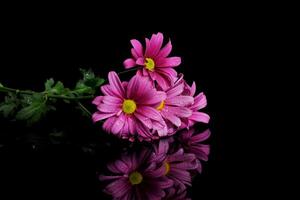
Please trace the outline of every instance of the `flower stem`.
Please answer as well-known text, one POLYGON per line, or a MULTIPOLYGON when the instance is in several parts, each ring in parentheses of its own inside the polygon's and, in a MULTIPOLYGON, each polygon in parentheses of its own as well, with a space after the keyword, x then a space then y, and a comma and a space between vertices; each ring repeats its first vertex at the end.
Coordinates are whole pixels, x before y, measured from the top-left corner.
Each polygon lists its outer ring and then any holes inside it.
POLYGON ((83 111, 90 117, 92 116, 92 114, 83 104, 78 101, 77 103, 80 109, 83 111))
MULTIPOLYGON (((77 100, 90 99, 94 97, 93 95, 81 96, 75 97, 71 97, 63 95, 55 95, 47 94, 47 97, 50 98, 62 99, 69 100, 77 100)), ((0 92, 5 92, 5 93, 9 92, 13 92, 19 94, 25 94, 32 95, 36 93, 40 93, 39 92, 24 90, 15 89, 6 87, 0 87, 0 92)), ((45 94, 47 93, 43 92, 41 92, 45 94)))
POLYGON ((126 70, 123 71, 118 73, 118 75, 124 74, 128 72, 134 71, 140 68, 141 67, 136 67, 134 68, 133 68, 126 70))

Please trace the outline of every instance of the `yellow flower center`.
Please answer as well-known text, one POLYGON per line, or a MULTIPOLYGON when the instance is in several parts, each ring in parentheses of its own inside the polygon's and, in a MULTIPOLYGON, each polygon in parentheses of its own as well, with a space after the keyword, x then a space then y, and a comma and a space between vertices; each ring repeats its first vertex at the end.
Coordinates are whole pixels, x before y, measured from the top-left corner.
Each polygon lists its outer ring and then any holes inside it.
POLYGON ((165 102, 164 99, 156 109, 160 111, 165 107, 165 102))
POLYGON ((130 114, 134 113, 137 107, 135 102, 133 100, 127 99, 128 100, 124 100, 122 107, 123 112, 127 113, 125 114, 130 114))
POLYGON ((150 58, 146 58, 146 62, 143 64, 145 64, 145 68, 149 70, 150 71, 154 71, 155 65, 155 64, 154 60, 150 58))
POLYGON ((143 177, 140 172, 134 171, 136 172, 132 172, 129 176, 129 180, 132 185, 136 185, 141 183, 143 179, 143 177))
POLYGON ((168 162, 164 162, 165 169, 166 171, 165 170, 165 175, 167 175, 169 173, 170 169, 170 164, 168 162))

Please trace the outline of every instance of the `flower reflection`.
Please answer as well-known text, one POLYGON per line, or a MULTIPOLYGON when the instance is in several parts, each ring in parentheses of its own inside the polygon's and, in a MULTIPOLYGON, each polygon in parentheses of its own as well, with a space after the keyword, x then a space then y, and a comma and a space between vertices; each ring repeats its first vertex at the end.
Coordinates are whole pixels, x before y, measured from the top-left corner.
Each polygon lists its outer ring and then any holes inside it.
POLYGON ((209 145, 201 143, 209 138, 210 134, 210 130, 207 130, 202 133, 196 133, 193 129, 181 131, 178 137, 175 136, 163 139, 149 146, 142 146, 139 148, 131 148, 117 159, 107 165, 108 172, 104 175, 100 175, 99 178, 105 185, 104 192, 110 195, 115 199, 141 200, 154 199, 172 199, 176 200, 189 199, 187 196, 187 187, 192 186, 192 175, 194 171, 202 172, 201 161, 208 161, 209 145))
POLYGON ((113 175, 108 176, 104 175, 100 175, 99 179, 102 181, 108 181, 109 183, 106 187, 104 191, 114 197, 114 199, 141 199, 139 200, 148 199, 161 199, 165 194, 164 189, 171 187, 173 185, 173 181, 164 176, 165 172, 164 166, 159 166, 154 162, 149 162, 150 153, 147 149, 143 149, 140 153, 134 153, 126 155, 127 154, 122 155, 120 159, 113 162, 106 166, 113 175))
POLYGON ((187 197, 187 192, 185 186, 184 188, 179 186, 179 185, 175 186, 174 186, 170 188, 166 189, 166 195, 164 198, 163 196, 163 200, 191 200, 191 199, 187 197))
POLYGON ((179 134, 179 139, 178 139, 185 151, 185 152, 194 154, 196 156, 198 164, 198 168, 197 169, 200 174, 202 170, 201 162, 199 161, 206 161, 208 160, 208 156, 210 152, 210 146, 206 144, 201 143, 209 138, 211 133, 209 129, 201 133, 196 133, 194 129, 192 128, 193 129, 181 131, 183 132, 179 134))
POLYGON ((172 143, 170 143, 169 144, 170 140, 160 140, 157 148, 156 149, 154 145, 154 152, 152 155, 152 160, 159 164, 161 164, 165 166, 165 174, 169 179, 173 180, 175 185, 179 185, 184 188, 185 186, 183 185, 191 185, 191 175, 189 171, 189 170, 193 170, 198 168, 198 164, 195 154, 185 153, 183 148, 176 149, 170 148, 170 144, 172 148, 172 143))

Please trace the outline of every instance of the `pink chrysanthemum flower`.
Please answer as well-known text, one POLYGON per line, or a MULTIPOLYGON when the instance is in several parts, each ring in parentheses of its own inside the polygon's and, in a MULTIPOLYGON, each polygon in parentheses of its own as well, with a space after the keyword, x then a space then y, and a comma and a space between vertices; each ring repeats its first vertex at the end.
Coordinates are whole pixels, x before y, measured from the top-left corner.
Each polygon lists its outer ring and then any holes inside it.
POLYGON ((210 117, 208 114, 199 111, 207 106, 207 100, 205 94, 202 92, 196 96, 195 97, 196 89, 196 85, 194 81, 191 87, 185 81, 185 87, 183 92, 182 95, 188 95, 194 97, 194 103, 191 105, 187 107, 191 110, 192 110, 192 115, 188 117, 188 120, 185 120, 181 127, 182 128, 188 128, 192 126, 197 122, 208 123, 210 119, 210 117))
POLYGON ((157 91, 148 79, 140 76, 135 76, 128 82, 121 82, 118 76, 115 72, 109 72, 108 78, 109 84, 101 87, 101 90, 104 96, 99 96, 94 99, 93 104, 97 105, 98 112, 93 114, 93 121, 96 122, 100 120, 106 119, 103 125, 104 130, 120 137, 132 140, 136 137, 140 140, 148 140, 157 139, 158 137, 167 135, 165 128, 166 125, 159 112, 156 108, 157 105, 166 98, 165 92, 157 91), (153 135, 154 132, 159 135, 153 135))
POLYGON ((168 135, 173 135, 176 131, 182 124, 181 121, 188 118, 192 115, 193 111, 189 108, 187 107, 194 104, 194 99, 192 96, 186 95, 182 95, 182 94, 184 90, 184 86, 183 75, 180 75, 178 79, 174 84, 174 85, 167 89, 165 92, 167 96, 165 100, 161 102, 159 106, 157 108, 160 112, 162 116, 165 120, 167 125, 168 131, 168 135))
POLYGON ((148 151, 143 150, 140 154, 123 155, 121 159, 107 165, 108 169, 114 174, 111 176, 106 176, 102 175, 98 178, 102 181, 109 181, 109 184, 106 186, 104 191, 108 194, 112 195, 113 199, 124 200, 122 199, 135 200, 157 200, 162 199, 165 195, 164 189, 172 187, 173 181, 164 176, 165 172, 164 166, 158 167, 155 162, 148 162, 150 155, 148 151))
POLYGON ((210 145, 204 144, 201 143, 209 138, 211 133, 209 129, 208 129, 202 133, 198 133, 196 134, 194 129, 189 129, 191 130, 186 130, 180 133, 179 136, 179 141, 181 142, 182 146, 186 152, 194 154, 197 158, 198 162, 198 166, 197 170, 200 174, 202 170, 202 166, 200 162, 201 161, 206 161, 208 160, 208 156, 210 152, 210 145))
POLYGON ((169 152, 169 144, 168 140, 161 140, 157 148, 154 146, 155 153, 152 154, 152 161, 159 163, 163 163, 163 165, 165 168, 165 175, 169 178, 173 180, 175 185, 179 185, 181 188, 185 188, 185 184, 186 185, 192 186, 191 185, 192 180, 190 171, 194 170, 198 168, 198 163, 195 155, 191 153, 186 153, 185 154, 184 149, 181 148, 177 150, 177 151, 173 153, 169 152))
POLYGON ((143 67, 139 70, 138 69, 138 74, 149 77, 154 81, 156 81, 164 90, 171 86, 177 77, 177 72, 172 68, 180 65, 181 61, 181 57, 168 57, 172 49, 172 45, 170 40, 162 49, 163 39, 163 33, 158 33, 152 35, 151 39, 146 38, 146 46, 145 51, 142 45, 139 41, 135 39, 131 40, 131 45, 132 43, 133 48, 131 49, 132 57, 125 60, 123 64, 124 64, 125 68, 131 68, 138 65, 143 67))

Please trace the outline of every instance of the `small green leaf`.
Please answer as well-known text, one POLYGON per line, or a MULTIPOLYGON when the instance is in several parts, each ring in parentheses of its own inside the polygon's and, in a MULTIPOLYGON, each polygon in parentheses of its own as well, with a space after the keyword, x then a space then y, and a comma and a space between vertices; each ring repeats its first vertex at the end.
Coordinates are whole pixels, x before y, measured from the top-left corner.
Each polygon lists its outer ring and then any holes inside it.
POLYGON ((31 104, 33 100, 33 96, 32 95, 28 95, 24 94, 26 95, 21 95, 21 99, 22 97, 21 101, 22 105, 27 106, 25 105, 30 105, 31 104))
POLYGON ((1 84, 0 82, 0 87, 5 87, 1 84))
POLYGON ((4 117, 7 117, 11 115, 15 109, 16 108, 16 104, 12 103, 10 104, 1 104, 0 107, 0 112, 2 112, 4 117))
POLYGON ((80 71, 83 75, 83 80, 87 80, 95 78, 95 74, 94 73, 91 69, 87 70, 83 69, 80 69, 80 71))
POLYGON ((57 94, 61 94, 64 93, 64 88, 65 90, 63 83, 59 81, 55 84, 55 86, 51 89, 51 93, 57 94))
POLYGON ((45 84, 45 92, 47 92, 49 94, 54 94, 58 95, 63 94, 65 93, 65 89, 63 83, 60 81, 56 82, 56 85, 55 82, 52 78, 50 79, 48 79, 45 84))
POLYGON ((8 94, 5 98, 4 103, 3 101, 0 105, 0 113, 2 113, 4 117, 8 117, 11 116, 19 105, 20 103, 15 94, 13 93, 8 93, 8 94))
POLYGON ((77 82, 75 89, 80 89, 86 87, 83 81, 81 80, 77 82))
POLYGON ((28 122, 30 124, 34 123, 40 120, 43 115, 47 112, 47 107, 45 103, 41 103, 35 102, 30 105, 21 109, 17 114, 16 117, 16 119, 20 120, 24 120, 28 122))
POLYGON ((94 89, 98 87, 104 83, 104 79, 100 78, 97 77, 97 78, 90 79, 85 81, 85 83, 88 87, 89 86, 94 89))
POLYGON ((75 93, 77 95, 87 94, 91 94, 93 93, 93 89, 91 87, 87 86, 82 82, 84 81, 79 81, 76 86, 74 91, 72 92, 75 93))
POLYGON ((50 91, 52 88, 54 84, 54 79, 52 78, 50 79, 48 79, 45 83, 45 91, 50 91))
POLYGON ((97 78, 96 88, 97 87, 98 87, 102 85, 105 81, 105 79, 101 78, 97 78))
POLYGON ((44 102, 44 94, 40 93, 35 93, 32 95, 32 99, 33 103, 39 103, 44 102))
POLYGON ((75 89, 74 93, 75 93, 78 95, 86 94, 90 94, 93 95, 98 87, 103 84, 105 80, 99 77, 96 77, 94 73, 92 70, 88 70, 80 69, 80 70, 83 75, 83 79, 78 82, 75 89))
POLYGON ((22 103, 23 101, 23 108, 16 114, 16 118, 17 120, 21 120, 28 121, 26 122, 30 125, 38 121, 45 115, 48 110, 53 110, 54 108, 53 106, 49 105, 47 105, 43 94, 41 93, 35 93, 31 96, 23 96, 22 103))

